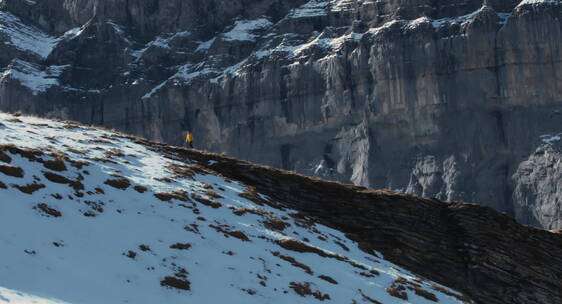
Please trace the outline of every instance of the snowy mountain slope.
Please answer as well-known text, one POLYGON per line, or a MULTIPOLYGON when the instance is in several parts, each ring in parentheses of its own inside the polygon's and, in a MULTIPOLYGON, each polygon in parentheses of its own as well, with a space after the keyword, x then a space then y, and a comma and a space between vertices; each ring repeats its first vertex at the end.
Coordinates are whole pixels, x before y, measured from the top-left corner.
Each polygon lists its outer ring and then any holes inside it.
MULTIPOLYGON (((561 113, 562 4, 561 0, 452 0, 448 1, 308 0, 134 0, 67 0, 37 1, 5 0, 0 2, 0 110, 18 111, 100 125, 171 144, 179 144, 186 129, 202 135, 198 147, 289 170, 376 189, 389 188, 427 197, 483 203, 527 223, 554 230, 562 223, 559 203, 549 204, 546 193, 513 192, 521 182, 512 178, 521 163, 536 151, 540 134, 560 133, 561 113)), ((556 188, 537 174, 535 182, 556 188)))
POLYGON ((343 233, 311 221, 292 210, 264 203, 269 198, 255 192, 251 187, 218 175, 195 161, 186 164, 182 158, 172 159, 133 138, 103 130, 84 127, 76 124, 0 114, 0 287, 0 303, 33 303, 33 295, 45 303, 179 303, 184 300, 199 303, 304 303, 325 301, 331 303, 460 303, 467 299, 456 292, 418 276, 387 261, 378 253, 368 255, 343 233))

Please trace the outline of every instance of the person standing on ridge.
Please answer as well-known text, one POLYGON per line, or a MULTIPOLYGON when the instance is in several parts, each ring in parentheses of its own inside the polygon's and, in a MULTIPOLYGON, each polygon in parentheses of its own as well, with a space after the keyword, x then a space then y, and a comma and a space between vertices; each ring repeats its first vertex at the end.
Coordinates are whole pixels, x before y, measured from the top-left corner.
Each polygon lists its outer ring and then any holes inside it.
POLYGON ((186 137, 185 141, 186 145, 188 144, 190 148, 194 149, 193 148, 193 145, 194 137, 192 133, 193 132, 188 131, 186 137))

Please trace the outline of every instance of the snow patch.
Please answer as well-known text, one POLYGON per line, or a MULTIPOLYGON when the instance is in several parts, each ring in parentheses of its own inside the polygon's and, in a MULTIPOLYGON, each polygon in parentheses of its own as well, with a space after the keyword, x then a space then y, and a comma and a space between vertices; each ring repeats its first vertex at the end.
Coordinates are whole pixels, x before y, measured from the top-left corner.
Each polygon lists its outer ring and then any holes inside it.
POLYGON ((202 51, 206 51, 211 48, 212 44, 216 41, 216 37, 204 42, 203 42, 197 47, 196 52, 202 51))
POLYGON ((53 299, 49 299, 32 295, 25 293, 5 288, 0 287, 0 303, 13 304, 67 304, 69 303, 53 299))
POLYGON ((132 52, 132 55, 138 59, 149 49, 153 47, 165 49, 171 49, 170 43, 177 38, 183 38, 187 37, 191 35, 191 33, 187 31, 180 32, 169 35, 171 34, 156 37, 152 42, 147 43, 143 49, 132 52))
POLYGON ((541 4, 557 5, 562 4, 562 1, 560 0, 523 0, 518 4, 516 8, 528 5, 543 5, 541 4))
POLYGON ((540 137, 543 143, 550 144, 552 144, 556 142, 560 142, 562 137, 562 133, 560 133, 556 135, 544 134, 546 135, 541 135, 540 137))
POLYGON ((58 78, 69 65, 61 66, 50 66, 43 71, 40 66, 18 59, 15 59, 10 65, 7 70, 2 73, 1 80, 8 78, 14 79, 20 82, 20 84, 30 89, 34 96, 35 95, 44 92, 51 87, 59 84, 58 78))
POLYGON ((0 32, 8 37, 7 38, 6 43, 15 47, 20 50, 33 53, 42 58, 47 58, 57 44, 58 39, 48 35, 35 27, 24 24, 19 18, 8 12, 4 11, 0 11, 0 32))
POLYGON ((251 41, 255 40, 258 36, 253 33, 254 32, 271 26, 272 24, 270 21, 264 18, 253 20, 244 20, 236 21, 235 25, 230 31, 223 34, 222 35, 223 40, 228 41, 251 41))

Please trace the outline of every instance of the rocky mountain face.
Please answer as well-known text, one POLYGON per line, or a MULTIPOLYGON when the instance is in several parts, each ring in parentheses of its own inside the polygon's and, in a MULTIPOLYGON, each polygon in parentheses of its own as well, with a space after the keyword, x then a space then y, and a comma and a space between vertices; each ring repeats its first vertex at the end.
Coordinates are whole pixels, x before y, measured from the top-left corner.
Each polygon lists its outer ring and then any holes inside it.
POLYGON ((19 111, 101 125, 164 142, 180 144, 187 129, 195 133, 197 147, 302 173, 372 188, 387 188, 424 196, 481 203, 516 217, 520 222, 553 229, 562 227, 557 146, 562 120, 562 2, 558 0, 417 0, 413 1, 391 0, 134 0, 2 0, 0 14, 1 64, 4 70, 0 82, 0 110, 19 111))

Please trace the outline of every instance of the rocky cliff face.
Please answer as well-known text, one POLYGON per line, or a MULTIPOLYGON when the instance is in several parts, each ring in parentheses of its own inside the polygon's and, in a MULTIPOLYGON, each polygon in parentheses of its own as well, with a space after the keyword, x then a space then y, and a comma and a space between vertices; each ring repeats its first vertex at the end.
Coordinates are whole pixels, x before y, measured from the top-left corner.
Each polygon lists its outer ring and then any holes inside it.
POLYGON ((0 83, 0 110, 21 111, 103 125, 170 143, 181 143, 185 131, 194 130, 198 147, 303 173, 373 188, 388 188, 425 196, 482 203, 517 217, 521 222, 559 229, 561 216, 555 173, 543 175, 560 159, 555 156, 540 158, 536 148, 555 145, 562 121, 562 3, 558 0, 461 0, 442 2, 426 0, 407 1, 339 0, 203 0, 173 1, 75 0, 37 1, 3 0, 0 11, 2 48, 0 63, 5 68, 0 83))

